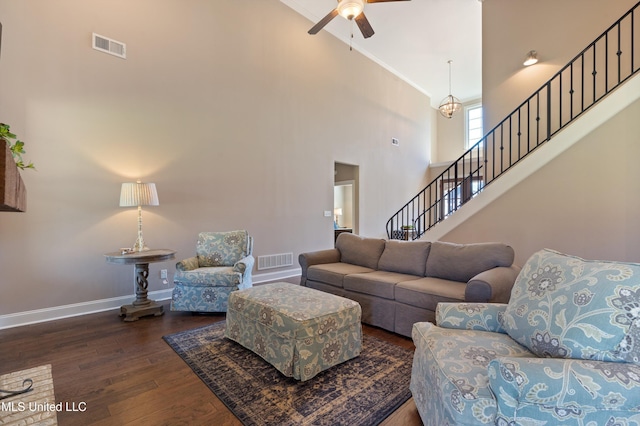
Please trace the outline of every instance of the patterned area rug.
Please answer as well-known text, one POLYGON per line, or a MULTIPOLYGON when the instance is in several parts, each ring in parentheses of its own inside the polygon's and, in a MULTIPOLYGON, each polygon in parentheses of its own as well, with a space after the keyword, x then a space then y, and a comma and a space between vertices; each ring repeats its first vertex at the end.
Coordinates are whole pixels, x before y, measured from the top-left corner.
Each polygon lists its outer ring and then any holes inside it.
POLYGON ((323 372, 304 383, 284 376, 259 356, 223 336, 225 321, 211 325, 162 337, 244 425, 364 425, 369 426, 378 424, 410 398, 409 385, 413 352, 371 336, 364 335, 362 355, 323 372))

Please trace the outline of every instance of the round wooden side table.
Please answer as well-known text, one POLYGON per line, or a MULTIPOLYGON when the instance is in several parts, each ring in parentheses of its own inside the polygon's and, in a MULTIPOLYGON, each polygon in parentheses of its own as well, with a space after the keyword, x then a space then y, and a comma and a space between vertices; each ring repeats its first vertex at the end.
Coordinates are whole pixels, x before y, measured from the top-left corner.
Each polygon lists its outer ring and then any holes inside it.
POLYGON ((130 264, 135 264, 135 288, 136 298, 132 304, 121 306, 120 316, 124 316, 124 321, 136 321, 141 317, 150 315, 159 316, 164 314, 163 306, 147 298, 148 288, 149 263, 158 262, 174 259, 176 251, 168 249, 153 249, 145 251, 127 253, 115 252, 104 254, 108 263, 129 265, 130 264))

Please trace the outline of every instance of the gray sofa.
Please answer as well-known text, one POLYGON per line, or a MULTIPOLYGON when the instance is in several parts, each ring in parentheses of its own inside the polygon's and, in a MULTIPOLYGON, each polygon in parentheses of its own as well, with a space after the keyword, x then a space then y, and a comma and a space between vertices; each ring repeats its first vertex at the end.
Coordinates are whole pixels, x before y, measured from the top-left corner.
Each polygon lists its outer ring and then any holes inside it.
POLYGON ((439 302, 487 302, 504 303, 508 302, 511 290, 520 269, 513 264, 514 252, 510 246, 500 243, 457 244, 442 242, 388 240, 363 237, 343 232, 337 239, 335 248, 299 254, 299 262, 302 269, 301 285, 345 297, 359 302, 362 308, 362 322, 410 337, 413 324, 417 322, 434 321, 436 306, 439 302))

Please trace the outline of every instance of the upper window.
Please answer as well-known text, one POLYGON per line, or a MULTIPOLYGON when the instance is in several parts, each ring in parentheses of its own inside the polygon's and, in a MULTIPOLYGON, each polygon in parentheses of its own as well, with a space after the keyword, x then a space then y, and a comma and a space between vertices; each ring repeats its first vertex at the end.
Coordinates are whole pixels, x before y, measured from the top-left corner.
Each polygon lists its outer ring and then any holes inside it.
POLYGON ((482 104, 476 104, 465 107, 465 126, 466 144, 466 148, 469 149, 484 136, 483 133, 483 119, 482 104))

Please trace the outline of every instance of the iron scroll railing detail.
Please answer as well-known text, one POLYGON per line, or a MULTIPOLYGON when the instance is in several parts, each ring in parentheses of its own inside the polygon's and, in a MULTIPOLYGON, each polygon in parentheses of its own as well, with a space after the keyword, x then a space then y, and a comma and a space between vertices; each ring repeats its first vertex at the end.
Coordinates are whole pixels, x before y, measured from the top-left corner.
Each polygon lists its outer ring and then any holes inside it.
POLYGON ((389 219, 386 225, 387 236, 391 239, 417 239, 428 230, 452 214, 484 188, 544 143, 635 74, 640 70, 640 33, 639 2, 567 64, 503 120, 439 175, 389 219))
POLYGON ((23 389, 15 390, 4 390, 0 389, 0 400, 9 398, 18 395, 22 394, 27 393, 33 390, 32 385, 33 387, 33 380, 29 378, 25 378, 22 383, 23 389))

